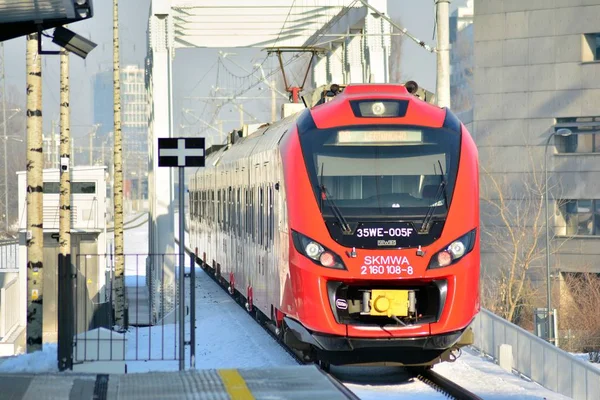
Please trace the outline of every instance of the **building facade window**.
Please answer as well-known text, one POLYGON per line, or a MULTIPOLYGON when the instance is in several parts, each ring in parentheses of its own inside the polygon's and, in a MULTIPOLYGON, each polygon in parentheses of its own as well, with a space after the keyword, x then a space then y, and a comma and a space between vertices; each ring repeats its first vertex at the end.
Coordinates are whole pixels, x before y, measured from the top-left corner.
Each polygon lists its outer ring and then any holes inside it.
POLYGON ((579 117, 575 118, 561 118, 557 119, 557 123, 555 129, 564 128, 571 130, 572 134, 568 136, 555 136, 555 143, 558 152, 567 154, 574 153, 600 153, 600 117, 579 117))
MULTIPOLYGON (((96 194, 96 182, 71 182, 71 194, 96 194)), ((60 182, 43 182, 43 193, 48 194, 60 194, 60 182)))
POLYGON ((591 33, 589 34, 584 34, 582 38, 582 61, 587 62, 600 61, 600 33, 591 33))
POLYGON ((562 209, 566 225, 566 233, 568 236, 581 235, 588 236, 592 235, 596 236, 600 236, 600 199, 590 200, 577 199, 579 200, 567 200, 563 201, 562 209))

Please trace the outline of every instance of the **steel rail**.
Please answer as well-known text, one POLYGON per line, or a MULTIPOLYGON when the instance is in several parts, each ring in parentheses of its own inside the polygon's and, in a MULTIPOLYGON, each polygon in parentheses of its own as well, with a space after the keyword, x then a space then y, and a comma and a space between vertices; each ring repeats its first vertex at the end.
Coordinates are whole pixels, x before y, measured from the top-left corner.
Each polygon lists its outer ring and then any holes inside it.
POLYGON ((452 381, 430 369, 420 371, 416 374, 416 378, 439 392, 443 393, 451 398, 458 400, 482 400, 482 398, 462 387, 452 381))

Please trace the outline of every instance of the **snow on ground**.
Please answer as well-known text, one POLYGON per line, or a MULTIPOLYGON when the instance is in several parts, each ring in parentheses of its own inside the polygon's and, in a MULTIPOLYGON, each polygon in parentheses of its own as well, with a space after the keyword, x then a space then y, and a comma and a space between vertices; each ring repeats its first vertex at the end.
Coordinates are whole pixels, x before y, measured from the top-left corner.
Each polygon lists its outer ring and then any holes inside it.
MULTIPOLYGON (((196 266, 196 368, 246 368, 291 365, 296 365, 295 361, 236 303, 200 268, 196 266)), ((178 370, 178 361, 160 361, 156 359, 174 359, 178 357, 178 327, 174 324, 166 324, 162 326, 131 328, 127 334, 128 342, 127 358, 143 358, 151 355, 154 361, 128 362, 128 372, 143 372, 159 370, 178 370)), ((125 252, 130 254, 143 252, 142 249, 147 249, 147 224, 126 232, 125 239, 125 252)), ((126 259, 126 285, 145 284, 145 267, 141 268, 133 256, 126 259)), ((186 349, 186 366, 190 365, 189 345, 186 349)), ((189 337, 189 316, 186 316, 186 338, 189 337)), ((186 293, 186 305, 190 302, 189 293, 186 293)), ((174 231, 178 232, 177 218, 174 231)), ((177 244, 174 252, 179 251, 177 244)), ((189 244, 188 236, 185 241, 189 244)), ((186 256, 186 263, 190 259, 186 256)))
MULTIPOLYGON (((455 363, 443 363, 435 365, 433 370, 486 400, 564 400, 569 398, 548 390, 535 383, 526 381, 511 373, 506 372, 497 365, 480 357, 473 350, 465 350, 455 363)), ((334 375, 343 381, 349 389, 362 399, 366 400, 385 399, 407 399, 414 398, 417 394, 419 399, 435 400, 446 398, 420 381, 409 379, 402 368, 388 367, 333 367, 332 371, 334 375)))
POLYGON ((570 353, 574 356, 598 369, 600 369, 600 363, 594 363, 590 362, 590 357, 588 353, 570 353))
POLYGON ((57 361, 57 344, 43 344, 43 351, 38 351, 33 353, 25 354, 13 357, 0 358, 0 373, 23 373, 21 372, 35 373, 58 372, 57 361))
POLYGON ((486 399, 495 400, 508 399, 531 400, 537 399, 558 400, 568 399, 569 398, 548 390, 536 383, 527 381, 502 369, 499 365, 479 356, 474 350, 466 349, 455 363, 442 363, 433 367, 435 371, 471 391, 486 399))
MULTIPOLYGON (((200 268, 196 268, 196 368, 254 368, 295 365, 295 361, 236 303, 200 268)), ((561 400, 566 398, 502 370, 499 366, 468 350, 455 362, 435 365, 434 370, 456 382, 487 400, 515 399, 534 400, 538 399, 561 400)), ((385 367, 332 367, 332 372, 362 399, 409 399, 440 400, 446 398, 421 382, 410 380, 401 368, 385 367)), ((127 362, 128 372, 135 373, 164 370, 178 370, 178 361, 172 359, 177 358, 178 331, 174 323, 161 326, 138 328, 132 327, 127 333, 127 359, 144 358, 151 354, 153 358, 169 358, 173 361, 151 361, 127 362)), ((0 360, 0 372, 56 372, 56 345, 44 345, 43 351, 0 360)), ((125 232, 125 253, 147 253, 147 224, 143 225, 125 232)), ((145 261, 137 260, 133 262, 129 258, 126 267, 126 284, 132 285, 145 283, 145 261)), ((189 349, 186 349, 186 368, 189 368, 189 349)))

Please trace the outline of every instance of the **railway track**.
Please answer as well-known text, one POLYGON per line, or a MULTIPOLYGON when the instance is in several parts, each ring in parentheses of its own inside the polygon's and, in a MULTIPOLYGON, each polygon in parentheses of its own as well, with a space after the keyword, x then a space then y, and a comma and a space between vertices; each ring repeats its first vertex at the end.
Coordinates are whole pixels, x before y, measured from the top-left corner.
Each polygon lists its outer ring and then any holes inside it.
MULTIPOLYGON (((409 369, 413 377, 421 381, 436 391, 442 393, 449 398, 457 400, 482 400, 480 397, 467 390, 448 379, 430 369, 409 369)), ((267 319, 259 310, 252 310, 251 314, 255 320, 282 348, 287 353, 300 365, 315 365, 322 373, 328 377, 334 385, 350 399, 354 399, 359 400, 359 398, 338 379, 328 371, 328 366, 324 367, 314 362, 305 360, 296 352, 283 343, 281 335, 265 323, 267 319)), ((246 309, 244 300, 238 293, 230 294, 224 281, 216 274, 214 270, 203 263, 203 260, 196 256, 194 251, 186 247, 185 250, 189 256, 193 255, 195 260, 211 278, 215 282, 235 300, 237 304, 246 309)), ((174 241, 179 245, 178 238, 174 241)))

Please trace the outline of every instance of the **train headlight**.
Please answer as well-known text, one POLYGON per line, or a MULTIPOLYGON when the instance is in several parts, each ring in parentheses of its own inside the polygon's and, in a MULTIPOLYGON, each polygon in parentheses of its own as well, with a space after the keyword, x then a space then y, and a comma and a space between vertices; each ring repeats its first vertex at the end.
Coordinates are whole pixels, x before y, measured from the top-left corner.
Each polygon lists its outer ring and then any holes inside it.
POLYGON ((300 253, 308 258, 316 264, 326 268, 339 269, 345 270, 346 268, 343 262, 339 256, 319 243, 297 232, 292 230, 292 237, 295 249, 300 253))
POLYGON ((317 243, 313 241, 311 241, 306 245, 305 250, 305 252, 307 256, 317 261, 320 257, 321 253, 323 253, 323 248, 317 243))
POLYGON ((380 99, 376 100, 353 100, 349 102, 355 116, 361 118, 396 118, 403 117, 406 115, 409 104, 409 100, 397 100, 380 99))
POLYGON ((386 109, 385 105, 381 102, 376 102, 372 104, 371 108, 374 115, 379 116, 383 115, 385 113, 386 109))
POLYGON ((451 243, 439 252, 433 255, 429 264, 428 269, 442 268, 450 265, 454 263, 472 250, 475 244, 476 234, 476 230, 474 229, 451 243))

